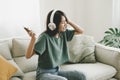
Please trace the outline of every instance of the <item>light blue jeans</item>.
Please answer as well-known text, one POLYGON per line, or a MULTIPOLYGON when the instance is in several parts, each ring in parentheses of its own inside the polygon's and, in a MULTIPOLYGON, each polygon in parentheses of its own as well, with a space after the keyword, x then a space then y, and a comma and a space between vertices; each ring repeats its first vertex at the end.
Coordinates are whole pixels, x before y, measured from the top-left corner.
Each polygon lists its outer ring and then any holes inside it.
POLYGON ((59 67, 55 67, 57 68, 47 69, 43 69, 39 68, 37 69, 37 73, 36 80, 86 80, 86 79, 85 75, 77 71, 59 71, 59 67))

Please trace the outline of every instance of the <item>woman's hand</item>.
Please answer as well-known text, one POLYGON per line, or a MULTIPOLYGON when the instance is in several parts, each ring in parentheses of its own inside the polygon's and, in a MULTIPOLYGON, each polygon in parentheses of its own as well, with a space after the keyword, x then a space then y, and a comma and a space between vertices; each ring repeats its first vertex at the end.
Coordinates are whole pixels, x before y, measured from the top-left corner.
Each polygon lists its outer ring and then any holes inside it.
POLYGON ((28 28, 24 27, 25 30, 31 38, 35 38, 35 34, 36 35, 33 31, 28 28))
POLYGON ((73 27, 75 31, 75 35, 80 34, 82 34, 84 31, 84 29, 78 25, 69 20, 68 19, 68 24, 72 26, 70 27, 73 27))

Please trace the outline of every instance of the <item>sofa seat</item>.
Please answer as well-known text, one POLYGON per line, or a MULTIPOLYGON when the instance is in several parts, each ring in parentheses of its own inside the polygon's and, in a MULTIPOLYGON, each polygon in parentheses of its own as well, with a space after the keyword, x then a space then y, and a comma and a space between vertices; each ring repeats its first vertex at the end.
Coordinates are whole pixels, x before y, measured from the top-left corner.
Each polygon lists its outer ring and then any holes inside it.
POLYGON ((35 80, 36 78, 36 71, 31 71, 33 72, 28 72, 24 74, 24 76, 22 80, 35 80))
MULTIPOLYGON (((82 63, 78 64, 65 64, 61 66, 60 65, 60 70, 63 71, 70 71, 71 69, 74 70, 81 72, 86 75, 87 80, 117 80, 115 79, 109 79, 111 78, 115 75, 117 71, 116 70, 115 68, 109 65, 97 62, 98 63, 88 63, 90 64, 86 63, 80 64, 82 63)), ((21 80, 35 80, 36 75, 36 71, 32 71, 34 72, 29 72, 25 73, 23 79, 21 80)))
POLYGON ((23 80, 17 77, 13 77, 9 80, 23 80))
POLYGON ((66 64, 61 66, 60 69, 60 70, 65 71, 70 71, 71 69, 74 70, 79 71, 86 75, 87 80, 108 80, 113 77, 116 73, 117 72, 115 68, 109 65, 107 65, 102 63, 96 62, 98 63, 90 63, 76 64, 66 64))
POLYGON ((112 79, 108 79, 111 80, 118 80, 114 78, 110 78, 112 79))

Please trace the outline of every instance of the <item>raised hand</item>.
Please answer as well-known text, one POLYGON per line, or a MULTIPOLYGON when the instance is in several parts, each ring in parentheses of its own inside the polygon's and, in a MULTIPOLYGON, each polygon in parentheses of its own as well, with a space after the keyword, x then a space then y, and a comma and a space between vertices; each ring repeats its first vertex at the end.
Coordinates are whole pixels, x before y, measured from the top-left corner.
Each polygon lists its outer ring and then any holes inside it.
POLYGON ((27 59, 30 58, 35 54, 34 49, 35 39, 36 41, 35 33, 31 30, 28 28, 24 27, 25 30, 31 38, 27 51, 25 56, 26 56, 27 59))
POLYGON ((24 27, 25 30, 31 38, 35 38, 35 34, 36 35, 33 31, 28 28, 24 27))

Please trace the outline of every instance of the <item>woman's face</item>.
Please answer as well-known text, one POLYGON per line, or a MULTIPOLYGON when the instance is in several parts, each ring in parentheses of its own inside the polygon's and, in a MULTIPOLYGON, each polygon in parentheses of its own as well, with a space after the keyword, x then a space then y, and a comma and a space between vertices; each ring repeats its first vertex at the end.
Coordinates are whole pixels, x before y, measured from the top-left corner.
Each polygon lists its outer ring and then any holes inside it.
POLYGON ((67 22, 65 17, 63 15, 61 18, 61 21, 59 25, 59 32, 63 32, 66 31, 67 26, 67 22))

